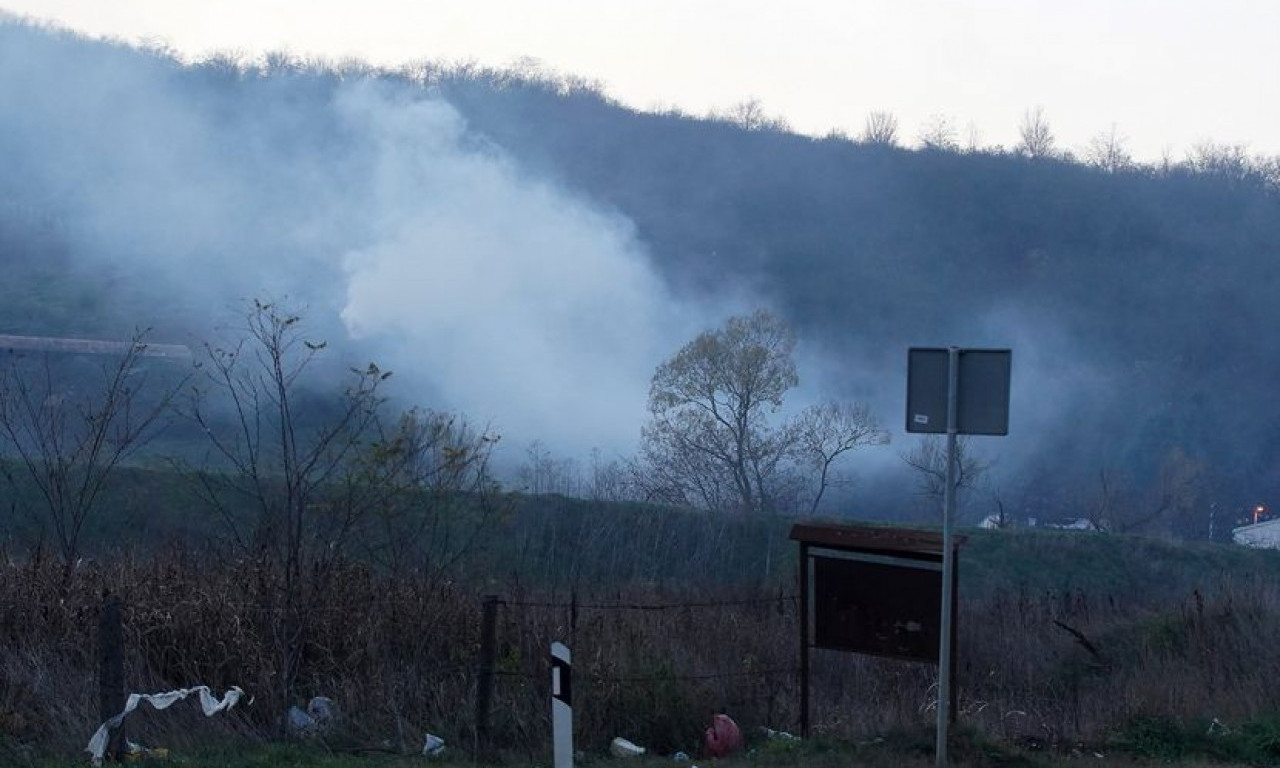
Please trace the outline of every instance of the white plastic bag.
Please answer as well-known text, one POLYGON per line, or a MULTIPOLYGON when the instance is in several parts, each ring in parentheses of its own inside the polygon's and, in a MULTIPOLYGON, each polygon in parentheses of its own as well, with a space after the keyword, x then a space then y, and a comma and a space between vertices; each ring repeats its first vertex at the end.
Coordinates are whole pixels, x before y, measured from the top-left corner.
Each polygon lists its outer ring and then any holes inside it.
POLYGON ((429 758, 434 758, 440 756, 443 752, 445 748, 445 743, 443 739, 438 736, 428 733, 426 735, 422 755, 429 758))
POLYGON ((101 766, 108 743, 110 730, 119 727, 126 716, 137 708, 141 702, 146 701, 158 710, 164 710, 176 702, 194 694, 199 694, 203 713, 207 717, 231 708, 237 704, 244 695, 243 689, 234 686, 226 692, 221 700, 217 699, 206 685, 193 688, 177 690, 158 694, 130 694, 123 711, 102 724, 92 737, 86 749, 92 756, 94 766, 101 766))
POLYGON ((610 751, 613 756, 621 758, 635 757, 645 754, 646 750, 625 739, 617 737, 611 742, 610 751))

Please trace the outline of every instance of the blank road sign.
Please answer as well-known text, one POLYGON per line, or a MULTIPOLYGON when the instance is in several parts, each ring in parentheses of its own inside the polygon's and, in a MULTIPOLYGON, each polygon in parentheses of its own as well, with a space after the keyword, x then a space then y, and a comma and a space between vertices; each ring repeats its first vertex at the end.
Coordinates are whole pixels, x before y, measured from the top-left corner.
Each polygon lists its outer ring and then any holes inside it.
MULTIPOLYGON (((1011 352, 1006 349, 961 349, 958 354, 959 364, 957 410, 957 430, 959 434, 980 435, 1007 435, 1011 368, 1011 352)), ((947 348, 911 348, 909 352, 906 430, 910 433, 945 433, 947 425, 947 398, 949 357, 947 348)))

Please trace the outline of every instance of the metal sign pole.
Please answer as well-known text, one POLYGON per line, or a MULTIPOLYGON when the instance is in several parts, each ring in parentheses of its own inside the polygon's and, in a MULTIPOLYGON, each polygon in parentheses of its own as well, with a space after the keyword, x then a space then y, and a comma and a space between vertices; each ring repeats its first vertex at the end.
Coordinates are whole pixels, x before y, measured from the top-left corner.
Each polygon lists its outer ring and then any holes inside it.
POLYGON ((573 768, 574 759, 572 735, 571 657, 569 649, 561 643, 553 642, 550 649, 551 659, 551 698, 553 737, 554 768, 573 768))
POLYGON ((938 686, 936 768, 946 768, 948 764, 947 752, 952 654, 953 561, 952 526, 955 504, 955 488, 957 469, 957 414, 959 359, 959 348, 950 346, 948 353, 947 422, 947 461, 944 492, 941 615, 938 686))
POLYGON ((906 432, 911 433, 947 434, 945 482, 943 505, 942 583, 940 616, 937 739, 937 767, 947 767, 947 730, 955 707, 952 701, 955 640, 953 633, 955 629, 956 557, 952 532, 956 501, 958 466, 957 435, 1007 435, 1008 431, 1011 371, 1011 351, 1007 349, 962 349, 954 347, 911 347, 908 352, 906 432))

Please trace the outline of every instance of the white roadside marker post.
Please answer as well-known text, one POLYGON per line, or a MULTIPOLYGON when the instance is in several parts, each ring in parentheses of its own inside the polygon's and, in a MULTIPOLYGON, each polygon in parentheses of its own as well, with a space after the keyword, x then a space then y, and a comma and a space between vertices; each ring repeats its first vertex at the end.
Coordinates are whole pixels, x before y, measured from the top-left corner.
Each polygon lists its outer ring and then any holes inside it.
POLYGON ((574 760, 572 728, 571 665, 571 656, 569 648, 558 642, 552 642, 550 651, 551 673, 551 698, 554 762, 554 768, 573 768, 574 760))

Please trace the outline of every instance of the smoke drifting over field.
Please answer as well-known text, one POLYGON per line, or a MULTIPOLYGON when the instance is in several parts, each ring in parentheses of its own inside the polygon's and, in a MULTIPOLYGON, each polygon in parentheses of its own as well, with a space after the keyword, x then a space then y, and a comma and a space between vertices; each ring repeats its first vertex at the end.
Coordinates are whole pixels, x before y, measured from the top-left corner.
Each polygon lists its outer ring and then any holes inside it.
POLYGON ((405 401, 461 410, 519 444, 538 437, 564 453, 630 449, 638 435, 650 375, 657 362, 701 327, 720 319, 717 308, 694 310, 667 291, 629 221, 526 171, 499 147, 471 131, 457 110, 437 95, 362 79, 271 77, 209 67, 183 73, 169 61, 0 28, 0 101, 10 106, 0 116, 0 157, 11 172, 0 186, 0 200, 20 198, 56 212, 72 265, 125 283, 140 324, 173 314, 196 339, 231 319, 238 303, 254 297, 282 297, 305 306, 309 323, 352 360, 373 358, 395 372, 393 391, 405 401))
POLYGON ((272 60, 248 68, 228 60, 181 66, 170 56, 0 22, 0 247, 11 277, 0 311, 2 332, 121 337, 136 324, 156 326, 156 340, 197 343, 222 333, 248 298, 283 298, 304 309, 314 336, 331 342, 332 373, 373 360, 397 373, 389 382, 398 402, 459 411, 500 433, 508 465, 536 438, 557 457, 633 452, 644 416, 647 385, 656 365, 690 339, 732 315, 767 305, 794 324, 802 388, 788 399, 788 413, 828 397, 865 402, 895 436, 892 446, 862 451, 844 466, 884 491, 852 489, 871 515, 890 516, 911 502, 913 479, 898 456, 916 443, 902 432, 906 348, 915 345, 1009 346, 1015 350, 1010 436, 974 441, 994 466, 987 476, 1026 515, 1071 514, 1114 486, 1128 495, 1116 508, 1160 507, 1172 486, 1186 512, 1181 531, 1200 530, 1195 514, 1266 502, 1278 483, 1275 382, 1280 371, 1269 315, 1279 284, 1280 161, 1209 142, 1161 166, 1090 166, 1062 153, 1038 158, 997 146, 946 151, 797 136, 756 121, 637 113, 572 80, 429 64, 398 76, 272 60))

